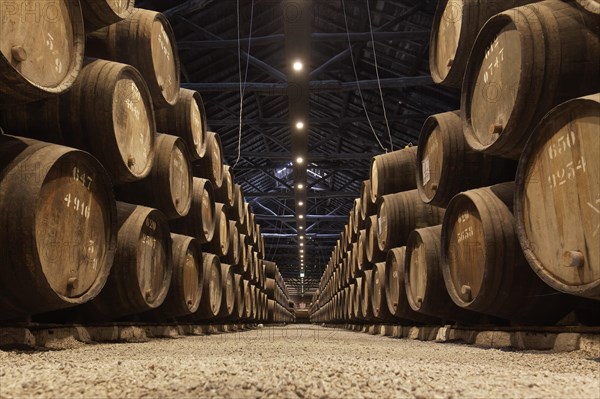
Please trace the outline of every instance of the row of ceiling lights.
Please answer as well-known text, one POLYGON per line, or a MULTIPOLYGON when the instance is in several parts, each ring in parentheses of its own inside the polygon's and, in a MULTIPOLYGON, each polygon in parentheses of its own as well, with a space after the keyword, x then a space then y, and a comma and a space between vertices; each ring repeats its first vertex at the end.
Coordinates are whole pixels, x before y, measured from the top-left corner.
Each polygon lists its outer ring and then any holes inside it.
MULTIPOLYGON (((300 277, 304 278, 304 243, 303 241, 305 237, 301 232, 299 235, 300 244, 299 242, 300 250, 299 248, 301 269, 300 272, 300 277)), ((292 67, 294 71, 299 72, 303 71, 303 64, 300 60, 296 60, 293 64, 292 67)), ((295 125, 296 129, 300 131, 304 129, 304 121, 297 121, 295 125)), ((298 156, 295 161, 297 165, 301 165, 304 163, 304 159, 302 156, 298 156)), ((304 188, 303 183, 297 183, 295 187, 298 190, 303 190, 304 188)), ((304 201, 298 201, 297 206, 299 209, 304 205, 304 201)), ((298 217, 301 220, 305 218, 302 212, 299 212, 298 217)), ((303 225, 299 225, 299 230, 303 229, 303 225)))

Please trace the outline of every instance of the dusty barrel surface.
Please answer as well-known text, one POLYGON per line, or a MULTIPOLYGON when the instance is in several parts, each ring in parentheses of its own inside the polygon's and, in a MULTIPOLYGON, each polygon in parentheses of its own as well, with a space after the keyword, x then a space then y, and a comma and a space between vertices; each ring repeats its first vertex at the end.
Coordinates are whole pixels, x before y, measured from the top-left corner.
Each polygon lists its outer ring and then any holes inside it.
POLYGON ((413 229, 436 225, 441 223, 443 218, 444 213, 443 209, 422 202, 417 189, 410 191, 385 195, 380 198, 378 202, 379 207, 378 212, 378 229, 379 249, 386 252, 392 248, 406 245, 408 237, 413 229))
POLYGON ((212 182, 216 190, 220 189, 223 183, 223 151, 220 136, 216 133, 210 131, 207 135, 207 140, 206 151, 204 156, 194 162, 194 171, 196 176, 208 179, 212 182))
POLYGON ((172 260, 173 270, 170 287, 166 298, 161 306, 144 314, 142 318, 153 320, 165 320, 171 318, 184 316, 192 314, 198 309, 202 295, 203 283, 203 264, 202 253, 200 244, 195 238, 171 233, 172 251, 172 260))
MULTIPOLYGON (((379 221, 376 215, 374 215, 369 217, 367 224, 365 247, 365 252, 366 258, 371 264, 383 261, 386 257, 386 253, 382 250, 380 248, 378 244, 379 240, 378 237, 379 225, 379 221)), ((366 267, 370 267, 372 266, 365 263, 363 263, 363 269, 366 267)))
POLYGON ((175 105, 178 99, 180 87, 180 66, 175 37, 168 21, 164 15, 153 11, 134 8, 130 16, 126 19, 91 33, 87 36, 86 49, 86 55, 93 57, 120 62, 131 65, 140 71, 148 85, 155 108, 161 108, 175 105))
POLYGON ((233 271, 230 265, 221 263, 220 268, 221 273, 222 289, 222 299, 220 309, 218 316, 222 318, 228 317, 232 315, 234 311, 236 298, 235 293, 235 281, 233 271))
POLYGON ((586 97, 570 100, 552 110, 537 127, 526 147, 520 161, 517 175, 515 198, 515 215, 518 238, 529 263, 538 276, 555 289, 571 294, 600 300, 600 94, 586 97))
POLYGON ((105 286, 100 294, 93 300, 85 305, 84 318, 91 320, 110 320, 154 309, 160 306, 164 301, 168 292, 172 276, 172 250, 170 234, 166 217, 159 211, 155 209, 118 202, 117 207, 118 225, 119 227, 116 252, 113 267, 105 286))
POLYGON ((421 322, 435 322, 435 319, 414 311, 410 306, 407 300, 405 285, 405 262, 406 247, 392 248, 387 255, 385 267, 385 296, 389 312, 394 316, 406 320, 421 322))
POLYGON ((442 225, 413 230, 410 236, 406 247, 405 262, 405 288, 408 302, 411 308, 417 312, 447 320, 467 322, 478 322, 481 317, 477 313, 458 307, 449 296, 444 282, 444 278, 440 267, 441 257, 441 237, 442 225))
POLYGON ((492 156, 487 156, 470 148, 464 138, 462 122, 458 111, 432 115, 426 120, 420 134, 417 156, 417 168, 416 179, 420 197, 423 202, 436 206, 445 207, 453 196, 468 189, 488 186, 494 184, 513 180, 516 172, 516 162, 511 160, 492 156))
POLYGON ((589 12, 598 15, 600 15, 600 2, 597 0, 575 0, 578 4, 589 12))
POLYGON ((214 234, 211 240, 203 245, 203 249, 220 257, 228 256, 229 251, 230 235, 229 222, 226 215, 225 209, 225 205, 221 203, 215 203, 215 225, 214 234))
POLYGON ((24 1, 1 1, 0 6, 0 106, 33 101, 63 93, 71 87, 80 72, 83 61, 85 34, 79 1, 59 0, 30 4, 24 1))
POLYGON ((85 0, 80 2, 85 23, 85 30, 88 32, 94 31, 98 29, 118 22, 131 16, 134 8, 134 0, 85 0))
POLYGON ((116 250, 117 224, 116 207, 109 176, 95 158, 84 152, 70 148, 0 134, 0 217, 4 226, 0 230, 0 321, 17 316, 65 308, 86 302, 98 295, 108 277, 116 250))
POLYGON ((374 317, 384 320, 391 320, 392 316, 387 306, 386 293, 387 280, 386 279, 386 262, 376 263, 373 269, 371 297, 371 303, 373 310, 374 317))
POLYGON ((157 109, 155 113, 156 117, 156 125, 159 132, 176 135, 182 138, 190 151, 191 158, 195 160, 203 157, 206 151, 207 119, 206 113, 201 95, 195 91, 181 88, 179 92, 179 97, 177 103, 173 106, 157 109))
POLYGON ((221 187, 215 191, 215 196, 217 201, 226 204, 228 209, 234 206, 235 200, 235 195, 234 178, 232 169, 227 165, 223 165, 223 181, 221 187))
POLYGON ((186 216, 190 209, 192 201, 192 172, 187 149, 183 140, 176 136, 159 134, 156 139, 153 165, 149 175, 142 180, 123 185, 116 188, 117 199, 156 208, 163 212, 170 219, 186 216))
POLYGON ((470 52, 479 31, 488 19, 496 14, 509 9, 535 2, 536 0, 443 0, 438 2, 437 8, 434 17, 429 50, 429 63, 432 77, 435 83, 453 87, 460 88, 470 52))
POLYGON ((187 235, 195 237, 203 244, 210 242, 213 238, 217 222, 213 194, 212 184, 207 180, 194 177, 192 181, 192 201, 189 212, 186 216, 168 221, 173 232, 187 235))
POLYGON ((464 308, 523 323, 549 323, 556 322, 572 309, 572 301, 565 295, 561 295, 552 289, 536 276, 527 262, 520 247, 513 224, 512 208, 514 189, 514 182, 463 192, 452 199, 446 213, 442 230, 442 270, 447 291, 454 302, 464 308))
POLYGON ((376 156, 372 160, 370 172, 370 179, 371 183, 370 192, 370 199, 372 203, 376 203, 379 198, 384 195, 404 191, 411 190, 417 188, 415 180, 416 170, 417 165, 416 160, 417 147, 411 147, 376 156))
POLYGON ((97 158, 109 172, 116 183, 125 183, 135 181, 147 176, 153 164, 156 129, 155 128, 153 108, 145 82, 137 70, 127 65, 103 60, 96 60, 86 65, 69 91, 61 96, 4 111, 0 116, 0 122, 7 131, 46 141, 75 147, 89 152, 97 158))
POLYGON ((509 10, 489 19, 480 32, 474 45, 465 74, 461 100, 461 114, 468 143, 473 149, 494 155, 517 159, 534 127, 551 108, 569 99, 597 92, 600 87, 600 55, 599 22, 597 17, 563 1, 549 0, 509 10))
POLYGON ((215 255, 208 253, 203 253, 203 286, 201 299, 198 309, 194 314, 190 316, 190 319, 199 319, 204 320, 214 318, 219 314, 221 307, 223 291, 221 264, 219 260, 215 255))

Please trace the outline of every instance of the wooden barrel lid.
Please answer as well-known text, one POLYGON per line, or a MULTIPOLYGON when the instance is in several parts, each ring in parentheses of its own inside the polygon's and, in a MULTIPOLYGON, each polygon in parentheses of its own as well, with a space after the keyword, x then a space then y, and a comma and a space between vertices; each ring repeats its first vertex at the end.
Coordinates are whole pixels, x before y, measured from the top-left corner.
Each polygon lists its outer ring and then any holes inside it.
MULTIPOLYGON (((188 307, 190 313, 195 312, 199 306, 202 293, 202 259, 200 247, 199 245, 189 245, 186 251, 183 267, 182 280, 183 278, 183 296, 188 307)), ((190 237, 194 241, 196 240, 190 237)))
MULTIPOLYGON (((464 0, 454 0, 450 1, 446 0, 439 3, 435 19, 434 28, 432 35, 430 53, 430 67, 434 81, 439 84, 446 79, 453 65, 460 41, 463 18, 464 0)), ((451 82, 455 85, 461 82, 451 82)))

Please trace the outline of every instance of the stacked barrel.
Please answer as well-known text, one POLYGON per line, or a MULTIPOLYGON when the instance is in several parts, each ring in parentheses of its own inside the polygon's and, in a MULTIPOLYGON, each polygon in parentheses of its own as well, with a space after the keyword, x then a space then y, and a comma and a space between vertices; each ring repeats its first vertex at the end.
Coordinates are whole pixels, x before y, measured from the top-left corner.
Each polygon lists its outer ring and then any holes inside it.
POLYGON ((600 297, 600 134, 600 19, 589 1, 439 1, 430 44, 430 65, 434 82, 462 89, 460 110, 430 116, 423 125, 418 148, 407 148, 373 158, 370 179, 363 182, 358 198, 329 260, 311 307, 311 319, 316 322, 373 323, 502 323, 551 325, 583 315, 578 322, 589 322, 586 311, 596 311, 600 297))
POLYGON ((264 261, 264 240, 230 168, 224 164, 219 134, 209 132, 201 94, 181 88, 178 53, 170 23, 161 13, 133 8, 133 1, 90 0, 83 2, 61 1, 32 5, 1 1, 2 12, 0 48, 0 214, 5 223, 0 234, 0 322, 42 314, 40 320, 107 321, 130 319, 157 322, 170 321, 235 323, 239 322, 294 321, 288 302, 289 296, 276 264, 264 261))

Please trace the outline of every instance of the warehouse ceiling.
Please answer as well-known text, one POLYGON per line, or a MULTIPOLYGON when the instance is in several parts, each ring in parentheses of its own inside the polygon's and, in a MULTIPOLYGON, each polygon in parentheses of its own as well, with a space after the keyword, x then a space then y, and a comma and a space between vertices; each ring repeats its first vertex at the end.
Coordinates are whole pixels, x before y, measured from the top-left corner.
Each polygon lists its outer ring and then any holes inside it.
POLYGON ((199 91, 203 96, 210 130, 220 133, 227 163, 234 166, 235 177, 257 217, 266 242, 266 259, 276 261, 292 294, 312 295, 359 191, 361 181, 368 178, 371 156, 417 142, 421 126, 428 115, 458 109, 458 93, 434 85, 429 77, 428 60, 430 31, 436 2, 420 0, 297 0, 293 1, 255 0, 147 0, 137 1, 136 6, 165 12, 174 28, 182 67, 182 86, 199 91), (299 73, 292 66, 298 60, 305 65, 299 73), (302 248, 304 256, 304 279, 300 278, 302 248), (243 111, 240 145, 238 149, 241 107, 243 111), (298 156, 304 159, 302 165, 294 165, 298 156), (243 92, 243 107, 240 106, 240 85, 243 92), (295 128, 298 121, 305 123, 303 129, 295 128), (297 206, 298 201, 307 202, 301 207, 297 206), (305 240, 298 239, 304 230, 305 240))

